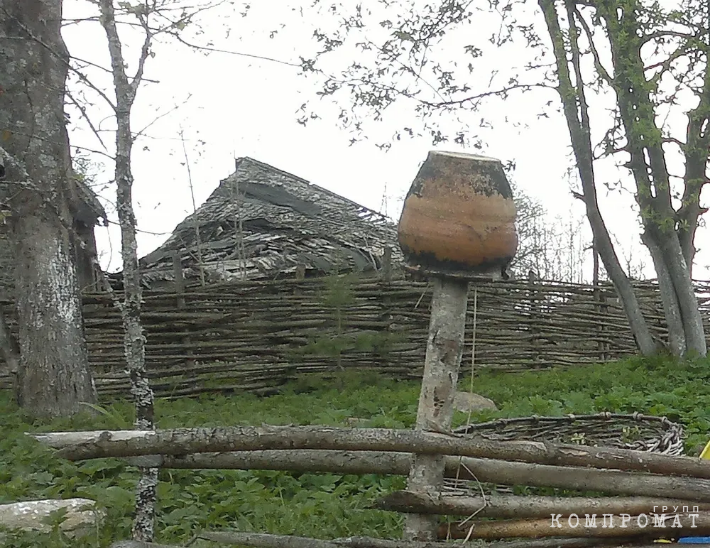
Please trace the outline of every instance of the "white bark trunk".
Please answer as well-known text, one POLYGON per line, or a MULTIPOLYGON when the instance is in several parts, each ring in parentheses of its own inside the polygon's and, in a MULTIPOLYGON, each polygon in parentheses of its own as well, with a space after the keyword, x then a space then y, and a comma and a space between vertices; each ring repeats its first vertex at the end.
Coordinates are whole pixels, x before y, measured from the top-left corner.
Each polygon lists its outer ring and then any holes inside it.
POLYGON ((18 375, 19 402, 28 413, 37 416, 70 415, 86 409, 82 402, 96 402, 96 395, 89 369, 83 326, 83 321, 71 234, 72 221, 68 206, 70 162, 69 149, 64 119, 64 102, 68 57, 61 33, 62 0, 6 0, 0 12, 0 58, 5 60, 0 66, 0 79, 3 89, 0 95, 0 132, 4 136, 2 146, 11 158, 4 158, 6 174, 3 191, 12 210, 10 221, 11 235, 15 248, 20 359, 18 375))
POLYGON ((702 318, 692 282, 677 235, 674 233, 661 238, 662 240, 659 244, 671 279, 682 317, 687 351, 703 357, 707 355, 707 347, 702 318))
MULTIPOLYGON (((418 431, 450 432, 459 368, 463 350, 468 288, 468 282, 434 278, 430 326, 416 426, 418 431)), ((442 455, 415 455, 407 486, 412 491, 424 494, 440 492, 443 482, 445 461, 442 455)), ((407 516, 404 534, 406 540, 428 541, 435 540, 438 523, 437 517, 422 514, 407 516)))
MULTIPOLYGON (((146 25, 143 30, 147 33, 139 62, 139 69, 132 83, 128 80, 122 46, 115 19, 113 0, 101 0, 99 4, 101 12, 101 21, 107 37, 116 97, 116 119, 117 123, 116 142, 115 177, 117 188, 117 209, 121 231, 121 252, 123 263, 123 278, 125 299, 122 306, 125 354, 136 411, 136 428, 151 431, 154 427, 154 396, 145 374, 145 341, 141 321, 141 291, 136 232, 136 222, 132 199, 133 176, 131 162, 132 158, 133 136, 131 130, 131 111, 142 75, 143 66, 149 53, 150 35, 146 25)), ((153 468, 140 468, 142 476, 138 484, 136 498, 136 512, 133 528, 133 540, 148 542, 153 540, 158 470, 153 468)))
POLYGON ((598 203, 591 136, 590 120, 584 84, 576 86, 572 84, 571 70, 575 73, 576 83, 582 82, 580 58, 581 57, 575 23, 570 26, 570 49, 566 46, 564 33, 561 28, 555 2, 551 0, 537 0, 543 13, 552 43, 555 59, 559 84, 558 89, 576 160, 582 186, 587 215, 593 234, 595 244, 607 272, 619 295, 633 335, 639 349, 643 355, 651 355, 656 353, 658 348, 644 317, 630 281, 623 269, 614 248, 613 243, 600 211, 598 203))

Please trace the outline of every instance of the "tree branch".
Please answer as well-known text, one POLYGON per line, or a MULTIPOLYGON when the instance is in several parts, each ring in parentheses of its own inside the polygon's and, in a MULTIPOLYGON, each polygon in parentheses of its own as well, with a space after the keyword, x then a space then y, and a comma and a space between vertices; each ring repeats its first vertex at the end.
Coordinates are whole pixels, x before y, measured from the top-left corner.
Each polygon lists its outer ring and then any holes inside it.
POLYGON ((640 43, 642 46, 653 40, 668 37, 675 37, 689 40, 700 37, 696 34, 670 30, 659 30, 651 33, 647 34, 640 39, 640 43))
POLYGON ((185 105, 192 97, 192 95, 188 95, 188 96, 182 103, 175 105, 166 111, 158 115, 141 129, 133 135, 134 140, 135 140, 144 135, 145 131, 147 130, 161 119, 169 115, 173 112, 185 105))
POLYGON ((674 51, 663 61, 649 65, 644 68, 644 71, 654 70, 660 67, 660 70, 652 76, 651 81, 655 83, 658 83, 666 72, 670 69, 673 62, 678 59, 688 54, 689 50, 680 47, 674 51))
MULTIPOLYGON (((679 232, 679 237, 685 260, 691 272, 696 250, 694 242, 700 216, 708 210, 700 206, 700 196, 703 186, 708 183, 706 168, 710 154, 710 87, 710 60, 706 54, 705 67, 702 90, 699 94, 699 104, 687 113, 686 145, 683 149, 685 160, 684 189, 681 205, 677 213, 681 228, 679 232)), ((710 28, 708 34, 706 47, 710 50, 710 28)))
POLYGON ((89 126, 91 130, 105 151, 108 150, 100 135, 98 131, 94 125, 87 112, 85 107, 76 100, 71 93, 67 89, 66 95, 71 103, 79 110, 82 116, 89 126))
POLYGON ((38 37, 25 25, 10 14, 3 8, 2 8, 5 14, 18 24, 32 40, 39 44, 48 51, 56 58, 66 65, 69 70, 78 76, 82 82, 97 93, 102 98, 103 98, 110 107, 115 110, 115 106, 105 93, 93 84, 83 73, 72 66, 70 61, 60 54, 49 45, 45 43, 42 39, 38 37))
POLYGON ((590 47, 590 49, 594 59, 594 63, 598 73, 607 83, 611 85, 613 81, 612 77, 605 67, 603 65, 599 53, 593 40, 593 34, 590 27, 577 7, 575 6, 573 10, 576 17, 570 17, 570 23, 571 27, 574 26, 574 19, 576 18, 582 27, 590 47))
POLYGON ((261 60, 296 68, 303 69, 303 63, 296 63, 282 60, 266 56, 222 49, 204 45, 195 44, 188 41, 181 36, 177 32, 165 31, 182 44, 197 51, 201 51, 219 53, 230 55, 258 60, 261 60))
MULTIPOLYGON (((146 12, 145 15, 137 15, 145 34, 144 40, 141 48, 141 52, 139 57, 137 70, 130 84, 130 89, 131 97, 130 104, 134 102, 138 88, 142 82, 146 61, 150 54, 150 49, 152 42, 153 35, 148 25, 148 18, 151 12, 151 7, 149 7, 149 0, 146 0, 145 4, 146 8, 146 12)), ((153 10, 155 5, 153 0, 153 10)))

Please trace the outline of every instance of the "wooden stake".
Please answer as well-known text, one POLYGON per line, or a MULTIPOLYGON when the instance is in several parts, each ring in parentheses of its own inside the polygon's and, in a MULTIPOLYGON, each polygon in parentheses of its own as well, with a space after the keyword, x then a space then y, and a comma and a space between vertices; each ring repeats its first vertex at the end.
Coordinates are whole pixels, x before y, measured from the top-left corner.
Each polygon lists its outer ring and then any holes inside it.
POLYGON ((387 245, 384 250, 381 267, 382 275, 382 279, 387 282, 390 282, 392 279, 392 248, 387 245))
MULTIPOLYGON (((453 410, 453 404, 463 350, 468 290, 468 282, 438 277, 433 280, 433 291, 428 341, 416 426, 416 430, 444 433, 450 432, 453 410)), ((428 455, 418 454, 414 458, 408 481, 408 490, 424 495, 440 492, 444 476, 445 458, 441 455, 428 455)), ((404 540, 431 541, 436 539, 438 520, 434 515, 414 514, 407 517, 404 533, 404 540)))
MULTIPOLYGON (((174 276, 174 281, 175 291, 178 296, 177 299, 177 306, 178 310, 185 310, 186 304, 184 293, 185 293, 185 281, 183 273, 181 253, 178 251, 174 251, 172 255, 174 276)), ((195 366, 195 361, 193 357, 192 344, 192 338, 188 335, 181 340, 187 349, 185 362, 185 366, 189 368, 195 366)), ((200 269, 202 269, 202 265, 200 263, 200 269)))

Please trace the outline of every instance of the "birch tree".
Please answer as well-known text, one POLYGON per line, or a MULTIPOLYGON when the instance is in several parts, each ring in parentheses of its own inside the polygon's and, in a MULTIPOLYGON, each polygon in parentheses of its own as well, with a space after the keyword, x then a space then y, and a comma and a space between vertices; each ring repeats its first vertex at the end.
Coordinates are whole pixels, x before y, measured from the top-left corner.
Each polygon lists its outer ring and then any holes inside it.
MULTIPOLYGON (((121 234, 121 250, 124 299, 119 305, 123 320, 126 363, 136 407, 136 427, 141 430, 150 430, 155 428, 153 394, 146 376, 145 361, 145 338, 141 321, 141 305, 142 293, 138 257, 136 217, 133 204, 134 177, 132 167, 133 151, 138 134, 132 130, 132 111, 141 86, 146 81, 145 70, 150 60, 155 57, 154 45, 159 38, 167 38, 193 49, 205 49, 200 43, 191 41, 186 35, 186 28, 198 27, 198 16, 221 5, 232 3, 226 0, 187 2, 180 0, 145 0, 133 1, 89 0, 98 10, 97 17, 87 17, 86 23, 98 21, 104 31, 110 62, 112 88, 107 93, 78 70, 79 82, 91 89, 110 107, 115 120, 115 136, 113 156, 116 191, 116 206, 121 234), (132 60, 125 56, 126 45, 120 31, 126 29, 132 31, 131 37, 140 39, 137 58, 132 60), (136 67, 129 73, 129 66, 136 67)), ((142 467, 136 497, 136 513, 133 526, 133 540, 149 543, 153 538, 158 469, 142 467)), ((89 114, 90 109, 79 108, 89 125, 93 129, 89 114)))
MULTIPOLYGON (((490 125, 484 110, 498 100, 539 104, 541 116, 555 116, 559 108, 566 122, 581 187, 578 196, 585 205, 595 247, 619 295, 641 354, 650 355, 659 350, 619 257, 599 204, 599 188, 613 182, 599 178, 600 166, 613 162, 627 171, 623 184, 630 188, 637 204, 643 241, 653 258, 669 332, 668 347, 674 355, 707 354, 706 340, 692 281, 696 231, 705 208, 701 203, 710 143, 710 84, 708 4, 699 0, 683 0, 663 3, 651 0, 540 0, 536 3, 513 0, 379 0, 369 6, 315 2, 303 17, 313 18, 314 10, 330 15, 331 25, 314 33, 318 51, 302 60, 303 74, 319 76, 322 86, 318 94, 339 104, 341 125, 359 136, 370 121, 385 119, 390 111, 408 122, 396 128, 395 140, 416 135, 429 136, 434 143, 448 142, 481 147, 482 128, 490 125), (459 123, 452 132, 445 125, 466 116, 479 125, 459 123), (402 117, 402 106, 408 106, 413 117, 402 117), (511 44, 519 46, 511 56, 511 44)), ((307 103, 300 119, 305 123, 319 114, 307 103)))
MULTIPOLYGON (((72 231, 71 197, 72 191, 71 165, 64 113, 65 86, 68 63, 68 56, 61 34, 62 0, 1 0, 0 6, 0 155, 3 167, 2 201, 10 210, 9 222, 16 261, 16 301, 19 323, 18 400, 23 409, 32 415, 42 417, 71 415, 85 408, 82 402, 96 402, 96 393, 89 369, 76 267, 73 259, 75 240, 72 231)), ((17 349, 10 347, 8 356, 17 356, 17 349)))
MULTIPOLYGON (((136 17, 145 30, 145 37, 135 75, 129 78, 116 22, 116 16, 112 0, 99 0, 100 22, 105 31, 110 55, 115 97, 114 107, 116 120, 115 149, 115 178, 117 193, 116 205, 121 232, 121 249, 124 298, 121 308, 124 330, 124 341, 126 361, 136 408, 135 424, 138 429, 149 430, 154 428, 153 392, 145 375, 145 339, 141 322, 141 290, 136 233, 136 220, 132 200, 133 178, 131 159, 134 137, 131 131, 131 112, 150 51, 152 35, 148 28, 151 6, 147 3, 136 8, 136 17)), ((133 528, 133 539, 139 541, 149 541, 153 540, 154 516, 158 477, 158 468, 142 468, 136 496, 136 512, 133 528)))

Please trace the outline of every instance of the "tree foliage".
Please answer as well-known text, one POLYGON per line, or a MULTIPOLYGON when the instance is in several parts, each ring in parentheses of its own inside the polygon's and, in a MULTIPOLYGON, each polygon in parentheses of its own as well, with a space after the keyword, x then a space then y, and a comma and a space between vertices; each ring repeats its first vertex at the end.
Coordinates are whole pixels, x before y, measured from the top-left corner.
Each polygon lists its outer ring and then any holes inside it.
MULTIPOLYGON (((365 133, 369 121, 381 121, 388 115, 400 122, 392 138, 429 136, 434 144, 447 142, 481 149, 489 131, 500 121, 522 125, 561 111, 566 122, 580 182, 578 196, 585 204, 596 248, 620 296, 641 351, 648 354, 658 351, 598 206, 598 187, 631 187, 640 213, 642 240, 651 254, 661 289, 671 352, 706 354, 705 337, 691 280, 695 236, 701 215, 708 210, 700 204, 710 143, 710 84, 708 4, 697 0, 666 2, 639 0, 540 0, 535 3, 518 0, 382 0, 368 5, 314 1, 311 13, 330 14, 329 24, 313 33, 318 50, 301 64, 305 74, 318 76, 322 85, 317 95, 340 104, 339 122, 357 138, 365 133), (495 119, 488 107, 501 100, 513 105, 525 100, 532 108, 515 120, 505 113, 495 119), (606 175, 613 166, 624 168, 626 176, 620 183, 606 175)), ((301 122, 319 116, 313 103, 303 105, 301 122)))

